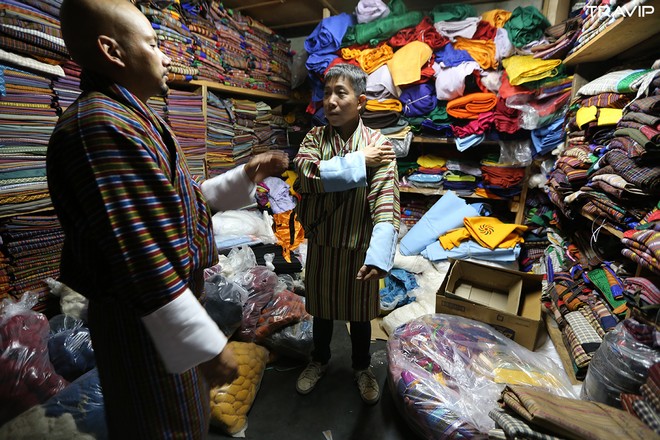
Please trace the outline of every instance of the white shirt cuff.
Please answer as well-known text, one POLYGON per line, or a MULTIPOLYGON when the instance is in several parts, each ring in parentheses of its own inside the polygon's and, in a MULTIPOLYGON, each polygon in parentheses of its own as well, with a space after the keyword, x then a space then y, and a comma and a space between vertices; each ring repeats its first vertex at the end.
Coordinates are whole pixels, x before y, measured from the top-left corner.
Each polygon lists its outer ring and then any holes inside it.
POLYGON ((212 358, 220 353, 227 343, 227 338, 210 317, 191 291, 187 288, 186 291, 170 302, 149 315, 142 317, 142 321, 151 337, 168 371, 174 374, 182 373, 212 358))
POLYGON ((325 192, 337 192, 367 186, 366 161, 364 153, 360 152, 353 153, 349 153, 342 157, 336 156, 328 160, 321 161, 319 166, 321 179, 325 192))
POLYGON ((212 210, 216 212, 221 211, 240 209, 253 204, 256 189, 256 185, 251 181, 244 169, 244 164, 222 174, 202 182, 201 186, 202 192, 212 210))

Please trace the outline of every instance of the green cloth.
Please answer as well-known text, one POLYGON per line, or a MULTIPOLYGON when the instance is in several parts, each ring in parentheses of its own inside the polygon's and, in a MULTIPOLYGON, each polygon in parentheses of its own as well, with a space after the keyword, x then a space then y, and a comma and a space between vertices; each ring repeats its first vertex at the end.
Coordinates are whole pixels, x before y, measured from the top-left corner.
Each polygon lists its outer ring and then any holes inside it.
POLYGON ((596 268, 588 272, 588 277, 592 284, 594 284, 598 290, 604 296, 606 300, 613 310, 626 303, 625 299, 620 300, 616 300, 613 296, 611 289, 611 287, 604 269, 600 268, 596 268))
POLYGON ((348 28, 342 40, 342 47, 345 47, 357 44, 364 44, 368 43, 372 46, 376 46, 380 42, 388 39, 402 29, 418 25, 424 19, 424 13, 420 11, 412 11, 399 15, 391 13, 386 17, 367 23, 361 23, 348 28))
POLYGON ((445 21, 458 21, 463 20, 469 17, 476 17, 478 15, 475 9, 472 5, 466 4, 455 3, 453 4, 440 4, 435 6, 430 12, 434 23, 445 21))
POLYGON ((619 81, 616 86, 616 91, 619 93, 627 93, 636 92, 637 90, 631 88, 632 83, 641 77, 645 75, 651 71, 650 69, 635 71, 626 76, 619 81))
POLYGON ((446 107, 447 107, 447 101, 439 101, 434 110, 429 113, 426 118, 432 120, 435 124, 450 123, 455 119, 448 115, 446 107))
POLYGON ((419 164, 415 161, 405 161, 397 160, 397 164, 398 174, 399 176, 403 176, 411 174, 419 168, 419 164))
POLYGON ((544 34, 544 30, 551 25, 548 21, 537 8, 533 6, 521 7, 520 6, 515 8, 509 20, 504 25, 512 44, 516 47, 522 47, 533 41, 540 40, 544 34))

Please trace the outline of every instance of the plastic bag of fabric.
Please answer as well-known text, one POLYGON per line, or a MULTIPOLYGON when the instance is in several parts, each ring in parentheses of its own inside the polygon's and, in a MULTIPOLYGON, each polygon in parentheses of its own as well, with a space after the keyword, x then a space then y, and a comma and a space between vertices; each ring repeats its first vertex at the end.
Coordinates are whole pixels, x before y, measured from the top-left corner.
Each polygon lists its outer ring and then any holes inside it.
POLYGON ((107 426, 105 421, 104 402, 97 369, 93 368, 42 404, 31 408, 0 427, 0 440, 32 440, 37 439, 60 440, 104 440, 108 438, 107 426))
POLYGON ((259 389, 268 358, 269 352, 265 347, 250 343, 230 341, 226 349, 233 351, 238 367, 238 376, 232 383, 211 389, 210 393, 211 401, 211 425, 219 428, 225 433, 233 437, 245 437, 245 432, 248 426, 248 413, 259 389))
POLYGON ((660 347, 657 342, 660 338, 657 331, 653 326, 640 323, 633 319, 627 319, 618 323, 616 327, 605 335, 601 344, 594 354, 588 368, 581 392, 582 399, 600 402, 614 407, 621 408, 621 393, 640 394, 640 388, 645 382, 648 376, 649 369, 656 363, 660 362, 660 347))
POLYGON ((259 317, 255 330, 255 337, 257 341, 261 341, 276 331, 290 324, 295 323, 309 316, 305 310, 305 298, 287 290, 282 291, 274 293, 272 299, 263 309, 259 317))
POLYGON ((96 366, 94 351, 92 347, 91 337, 89 329, 85 326, 83 321, 74 317, 63 314, 53 316, 50 321, 50 335, 48 341, 48 349, 49 357, 57 373, 64 377, 69 382, 73 381, 96 366))
POLYGON ((294 324, 285 327, 275 332, 268 336, 263 340, 263 344, 269 348, 274 353, 296 359, 307 361, 311 360, 311 354, 314 346, 313 341, 313 317, 308 314, 305 318, 294 324))
POLYGON ((0 403, 0 425, 26 410, 47 400, 66 386, 68 382, 55 371, 48 355, 48 345, 49 325, 46 316, 30 309, 37 303, 37 295, 27 291, 18 302, 5 298, 0 304, 0 403))
POLYGON ((231 337, 234 333, 241 325, 243 317, 243 306, 248 298, 248 292, 243 287, 236 283, 228 281, 225 277, 219 274, 216 274, 205 280, 205 294, 203 302, 204 308, 220 329, 227 337, 231 337))
POLYGON ((240 273, 235 276, 233 281, 240 285, 249 292, 247 300, 244 304, 241 325, 235 335, 238 340, 252 342, 255 338, 255 331, 258 320, 262 310, 271 300, 279 281, 277 275, 272 271, 263 266, 256 266, 243 273, 240 273))
POLYGON ((412 429, 425 439, 463 438, 484 437, 495 425, 488 415, 489 410, 497 407, 501 392, 507 384, 527 385, 539 387, 559 396, 575 398, 568 379, 562 369, 550 359, 527 349, 507 338, 490 326, 467 318, 442 314, 429 314, 413 320, 396 328, 387 342, 388 374, 395 403, 412 429))

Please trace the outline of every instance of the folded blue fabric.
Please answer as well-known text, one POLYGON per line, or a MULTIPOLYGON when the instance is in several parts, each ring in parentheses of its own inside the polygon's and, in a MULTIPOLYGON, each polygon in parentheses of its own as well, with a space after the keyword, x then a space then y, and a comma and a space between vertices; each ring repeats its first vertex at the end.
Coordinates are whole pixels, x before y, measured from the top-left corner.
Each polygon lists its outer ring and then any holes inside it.
POLYGON ((449 191, 438 200, 410 230, 401 240, 400 245, 400 251, 403 256, 417 255, 433 242, 437 241, 439 237, 451 229, 463 226, 465 217, 471 217, 478 216, 477 210, 468 204, 453 192, 449 191))
POLYGON ((486 135, 482 134, 474 134, 459 138, 454 138, 456 145, 458 151, 463 152, 469 148, 479 144, 484 141, 486 135))
POLYGON ((356 20, 354 15, 346 13, 341 14, 328 17, 323 19, 306 39, 304 43, 305 50, 310 54, 329 54, 338 51, 341 46, 341 42, 348 28, 356 24, 356 20))
POLYGON ((437 98, 434 83, 428 83, 428 82, 407 87, 402 91, 399 98, 403 106, 403 114, 407 117, 425 116, 431 113, 435 108, 437 104, 437 98))
POLYGON ((455 49, 451 43, 449 43, 440 49, 435 52, 435 62, 441 63, 442 62, 445 67, 452 67, 457 66, 464 62, 474 61, 473 57, 465 50, 459 50, 455 49))
POLYGON ((520 245, 516 245, 512 248, 496 248, 492 250, 484 247, 471 239, 462 243, 458 246, 450 250, 445 250, 438 240, 428 246, 422 251, 421 255, 433 262, 446 260, 451 257, 455 259, 472 258, 491 261, 510 262, 516 261, 520 253, 520 245))
POLYGON ((531 131, 531 136, 536 155, 543 155, 551 151, 564 140, 564 132, 563 128, 564 118, 561 117, 545 126, 537 128, 531 131))

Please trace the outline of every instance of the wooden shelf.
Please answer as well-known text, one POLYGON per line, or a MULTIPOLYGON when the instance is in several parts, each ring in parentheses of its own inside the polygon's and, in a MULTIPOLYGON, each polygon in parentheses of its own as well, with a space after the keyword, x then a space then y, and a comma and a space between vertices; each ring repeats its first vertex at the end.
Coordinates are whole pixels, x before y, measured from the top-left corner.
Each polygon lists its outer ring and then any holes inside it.
MULTIPOLYGON (((447 193, 448 190, 432 188, 419 188, 407 186, 400 186, 400 192, 405 193, 419 194, 423 195, 432 196, 441 196, 447 193)), ((473 193, 469 195, 459 195, 459 197, 466 198, 474 198, 481 199, 498 200, 507 201, 511 199, 503 198, 497 198, 483 197, 473 193)))
POLYGON ((622 17, 618 19, 564 60, 565 65, 570 66, 588 62, 604 61, 624 52, 660 32, 660 0, 652 0, 644 4, 644 6, 655 6, 655 13, 640 17, 636 9, 631 17, 622 17))
MULTIPOLYGON (((611 235, 616 237, 620 239, 623 238, 623 232, 616 229, 606 224, 604 220, 600 220, 592 216, 591 214, 581 213, 582 216, 596 224, 597 228, 603 227, 601 228, 606 231, 611 235)), ((593 231, 593 226, 592 229, 593 231)))
MULTIPOLYGON (((414 136, 412 140, 413 143, 432 144, 455 145, 454 138, 439 138, 419 136, 414 136)), ((494 145, 498 144, 498 142, 494 140, 484 140, 479 144, 494 145)))
POLYGON ((205 87, 211 90, 223 93, 235 95, 241 95, 250 98, 270 99, 272 100, 287 101, 290 99, 289 95, 285 95, 268 92, 260 90, 231 86, 226 85, 206 80, 193 80, 189 81, 177 81, 169 83, 174 86, 185 87, 205 87))

